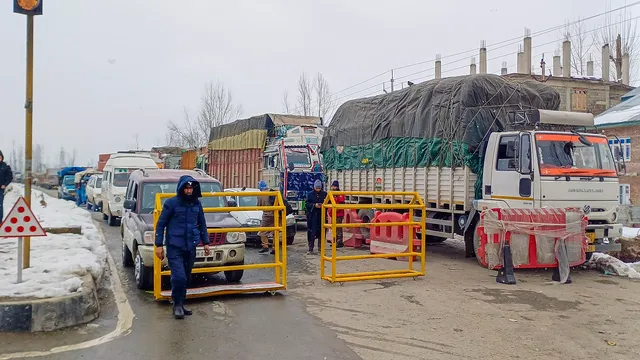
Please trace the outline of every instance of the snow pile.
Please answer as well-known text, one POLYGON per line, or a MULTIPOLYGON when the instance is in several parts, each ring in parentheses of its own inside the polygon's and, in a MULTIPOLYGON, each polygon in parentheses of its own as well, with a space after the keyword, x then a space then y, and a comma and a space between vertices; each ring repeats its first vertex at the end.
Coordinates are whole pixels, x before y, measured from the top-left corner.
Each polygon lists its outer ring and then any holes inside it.
POLYGON ((594 121, 595 125, 599 125, 619 123, 636 120, 640 115, 640 106, 636 106, 624 110, 608 112, 601 115, 595 117, 594 121))
MULTIPOLYGON (((106 262, 106 250, 98 230, 93 223, 90 213, 78 207, 72 202, 54 198, 36 190, 32 190, 32 210, 43 227, 62 227, 81 226, 83 234, 51 234, 45 237, 31 237, 31 267, 23 270, 23 282, 16 285, 17 269, 17 238, 0 238, 0 297, 19 297, 44 298, 68 295, 81 290, 83 276, 90 274, 96 280, 102 276, 106 262), (46 208, 41 204, 41 200, 46 201, 46 208)), ((9 212, 18 198, 24 194, 24 186, 12 184, 5 196, 4 203, 5 215, 9 212)))
POLYGON ((636 264, 626 263, 610 255, 599 253, 593 253, 593 254, 588 264, 591 268, 602 272, 606 274, 628 277, 632 279, 640 279, 640 272, 637 270, 640 264, 636 264))

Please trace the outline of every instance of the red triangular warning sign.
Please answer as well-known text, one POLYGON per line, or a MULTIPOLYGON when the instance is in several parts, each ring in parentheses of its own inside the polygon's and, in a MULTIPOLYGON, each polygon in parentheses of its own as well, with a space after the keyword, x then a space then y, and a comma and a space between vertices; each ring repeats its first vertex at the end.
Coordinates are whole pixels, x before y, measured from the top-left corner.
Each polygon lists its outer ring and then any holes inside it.
POLYGON ((22 196, 17 201, 0 226, 0 237, 31 237, 46 236, 46 233, 22 196))

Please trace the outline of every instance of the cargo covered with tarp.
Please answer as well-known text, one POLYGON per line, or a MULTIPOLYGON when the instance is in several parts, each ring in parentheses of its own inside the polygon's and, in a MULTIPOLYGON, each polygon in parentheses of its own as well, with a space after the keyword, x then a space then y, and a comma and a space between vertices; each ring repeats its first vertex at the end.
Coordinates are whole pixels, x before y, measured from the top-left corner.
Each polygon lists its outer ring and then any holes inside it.
MULTIPOLYGON (((560 104, 560 94, 552 88, 536 81, 517 82, 494 75, 472 75, 426 81, 392 93, 345 102, 338 108, 325 132, 321 146, 325 170, 350 170, 383 168, 434 167, 455 167, 468 166, 478 177, 478 184, 482 177, 481 144, 488 139, 491 132, 509 130, 517 117, 517 113, 524 110, 537 109, 557 110, 560 104)), ((476 184, 476 198, 480 195, 480 186, 476 184)))
POLYGON ((232 150, 255 149, 263 149, 266 143, 267 137, 275 137, 279 135, 283 135, 289 128, 296 126, 317 126, 320 122, 320 118, 311 116, 272 114, 264 114, 245 119, 237 120, 231 123, 212 128, 209 140, 209 150, 232 150))

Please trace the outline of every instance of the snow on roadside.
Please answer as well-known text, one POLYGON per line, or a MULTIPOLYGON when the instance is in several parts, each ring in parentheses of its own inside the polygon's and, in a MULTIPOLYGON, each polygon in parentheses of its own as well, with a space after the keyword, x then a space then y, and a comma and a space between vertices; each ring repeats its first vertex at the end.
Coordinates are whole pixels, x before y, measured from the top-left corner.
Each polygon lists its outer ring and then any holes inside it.
POLYGON ((633 239, 640 235, 640 228, 623 227, 623 232, 622 237, 626 239, 633 239))
MULTIPOLYGON (((62 296, 81 291, 82 277, 90 273, 95 281, 102 276, 106 263, 106 250, 98 230, 92 221, 90 213, 78 207, 72 202, 54 198, 37 190, 32 190, 32 210, 43 227, 58 227, 81 226, 83 235, 69 234, 50 234, 45 237, 31 237, 31 267, 23 270, 23 282, 16 285, 17 267, 17 238, 0 238, 0 297, 18 297, 45 298, 62 296), (46 208, 41 205, 41 198, 47 203, 46 208)), ((4 211, 6 216, 20 196, 24 195, 24 186, 13 183, 4 197, 4 211)))
POLYGON ((612 256, 601 253, 594 253, 588 263, 589 267, 593 268, 606 274, 610 274, 624 277, 628 277, 632 279, 640 279, 640 263, 626 263, 612 256))

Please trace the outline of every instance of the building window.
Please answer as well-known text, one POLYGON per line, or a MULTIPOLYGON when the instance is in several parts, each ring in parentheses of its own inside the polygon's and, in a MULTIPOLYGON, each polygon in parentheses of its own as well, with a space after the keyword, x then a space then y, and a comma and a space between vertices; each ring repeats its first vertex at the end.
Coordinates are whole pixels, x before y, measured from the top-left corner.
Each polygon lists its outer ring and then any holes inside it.
POLYGON ((587 91, 584 89, 573 89, 572 97, 571 102, 572 107, 572 111, 587 111, 587 91))
POLYGON ((631 161, 631 138, 627 137, 628 138, 610 138, 608 141, 612 151, 614 155, 614 159, 616 159, 616 155, 619 149, 621 150, 625 161, 631 161))
POLYGON ((628 184, 619 184, 619 204, 624 205, 630 205, 630 185, 628 184))

